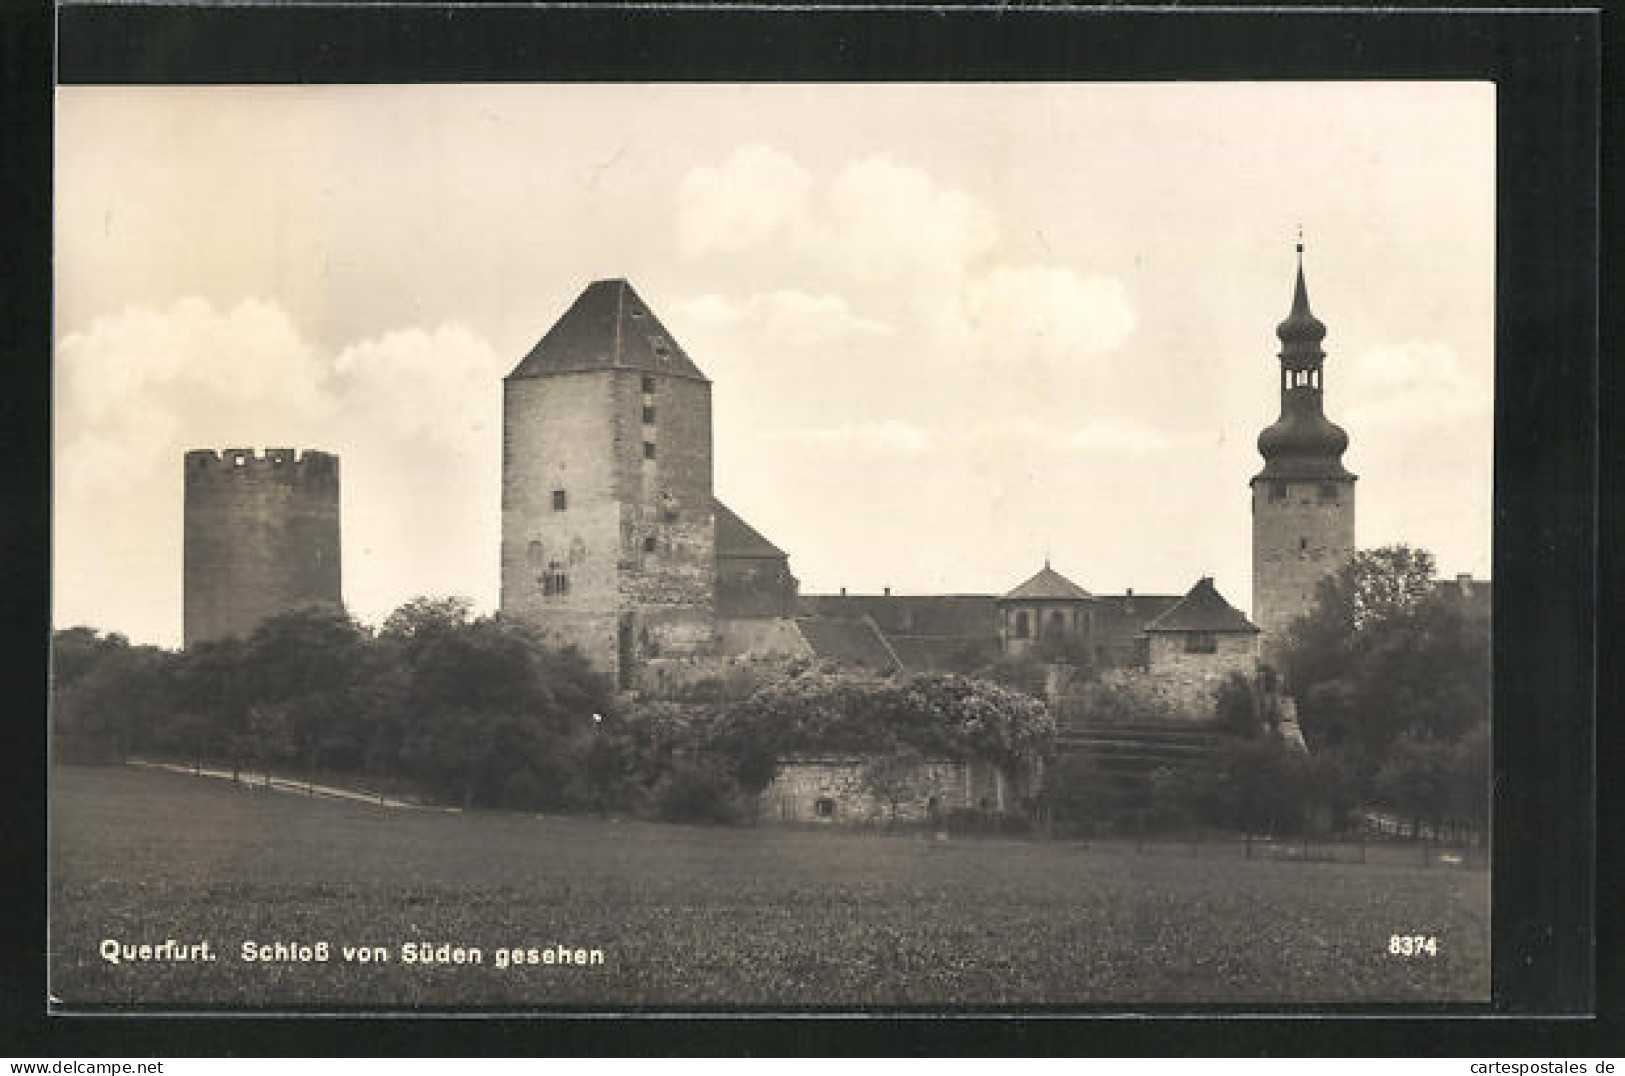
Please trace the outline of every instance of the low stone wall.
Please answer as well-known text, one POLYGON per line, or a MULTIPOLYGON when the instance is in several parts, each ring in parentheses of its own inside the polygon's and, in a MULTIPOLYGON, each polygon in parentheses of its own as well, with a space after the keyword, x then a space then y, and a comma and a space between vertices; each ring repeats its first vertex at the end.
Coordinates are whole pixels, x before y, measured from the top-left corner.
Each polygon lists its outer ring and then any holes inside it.
POLYGON ((858 756, 795 757, 781 761, 776 775, 758 799, 759 816, 766 821, 803 822, 837 825, 891 820, 923 822, 935 813, 964 808, 1009 809, 1009 786, 1003 774, 992 764, 930 759, 920 763, 915 773, 903 779, 908 791, 894 805, 879 794, 868 776, 872 759, 858 756))

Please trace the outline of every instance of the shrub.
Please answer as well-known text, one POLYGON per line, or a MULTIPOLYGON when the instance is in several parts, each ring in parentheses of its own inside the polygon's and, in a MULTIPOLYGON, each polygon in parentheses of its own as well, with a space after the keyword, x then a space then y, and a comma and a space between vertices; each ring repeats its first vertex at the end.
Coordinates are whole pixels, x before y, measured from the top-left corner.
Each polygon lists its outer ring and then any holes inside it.
POLYGON ((661 783, 656 794, 656 806, 660 818, 666 821, 720 824, 736 821, 740 815, 737 799, 737 787, 730 776, 716 764, 684 761, 676 762, 661 783))

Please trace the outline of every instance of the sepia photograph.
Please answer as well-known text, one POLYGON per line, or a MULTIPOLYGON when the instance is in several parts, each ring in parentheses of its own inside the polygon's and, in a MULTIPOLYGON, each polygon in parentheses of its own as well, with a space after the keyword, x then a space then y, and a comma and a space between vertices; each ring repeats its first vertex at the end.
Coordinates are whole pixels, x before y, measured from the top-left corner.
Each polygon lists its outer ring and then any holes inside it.
POLYGON ((771 1012, 1489 1004, 1491 1000, 1491 639, 1497 289, 1497 85, 1487 81, 644 82, 61 86, 55 89, 48 989, 51 1011, 771 1012))

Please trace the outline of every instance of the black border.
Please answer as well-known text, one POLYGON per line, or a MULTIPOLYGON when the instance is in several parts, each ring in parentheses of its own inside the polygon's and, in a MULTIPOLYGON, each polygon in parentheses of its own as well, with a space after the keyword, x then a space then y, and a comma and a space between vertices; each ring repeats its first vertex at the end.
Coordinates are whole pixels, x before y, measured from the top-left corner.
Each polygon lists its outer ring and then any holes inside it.
MULTIPOLYGON (((56 75, 65 83, 193 83, 391 81, 805 80, 814 81, 1121 79, 1491 79, 1498 85, 1498 281, 1496 407, 1496 733, 1495 1010, 1505 1015, 1563 1011, 1618 1013, 1617 976, 1599 976, 1606 994, 1592 1000, 1593 941, 1613 954, 1617 935, 1606 915, 1593 936, 1595 586, 1597 458, 1597 252, 1600 13, 1582 8, 1543 11, 1329 10, 822 9, 282 7, 63 7, 56 75)), ((948 1019, 822 1020, 359 1020, 43 1018, 43 962, 44 644, 48 614, 51 9, 6 8, 1 46, 12 147, 0 164, 12 201, 0 333, 9 359, 0 412, 7 464, 6 558, 0 564, 13 708, 1 826, 10 897, 1 988, 5 1052, 40 1055, 678 1052, 682 1053, 985 1052, 1484 1054, 1602 1050, 1619 1041, 1617 1022, 1405 1019, 1380 1006, 1367 1019, 1125 1020, 948 1019)))

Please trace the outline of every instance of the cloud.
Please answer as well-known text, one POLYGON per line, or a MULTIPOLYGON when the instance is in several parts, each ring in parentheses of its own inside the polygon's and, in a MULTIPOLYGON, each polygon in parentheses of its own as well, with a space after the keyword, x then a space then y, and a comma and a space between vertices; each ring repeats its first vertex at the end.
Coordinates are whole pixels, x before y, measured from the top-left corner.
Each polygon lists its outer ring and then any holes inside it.
POLYGON ((219 311, 202 299, 188 296, 164 308, 137 306, 96 318, 86 330, 64 335, 55 352, 58 479, 70 489, 86 493, 131 481, 164 460, 177 469, 182 439, 193 445, 283 444, 329 410, 324 390, 328 372, 314 348, 277 304, 251 298, 219 311))
POLYGON ((765 145, 755 144, 738 147, 721 165, 695 167, 685 175, 678 189, 679 246, 690 256, 712 252, 736 252, 757 246, 785 232, 803 227, 813 178, 790 156, 765 145))
POLYGON ((1118 347, 1133 330, 1138 319, 1121 282, 1105 276, 1084 276, 1065 266, 1000 266, 968 284, 963 314, 979 355, 989 361, 1036 358, 1051 362, 1074 361, 1099 355, 1118 347))
POLYGON ((936 439, 930 432, 912 424, 897 419, 887 419, 874 422, 849 424, 833 427, 781 430, 767 435, 770 440, 813 447, 825 450, 840 450, 858 453, 919 454, 933 447, 936 439))
POLYGON ((1183 439, 1127 417, 1107 416, 1085 420, 1074 426, 1054 426, 1023 418, 978 424, 970 432, 968 441, 979 446, 1002 445, 1018 445, 1065 453, 1096 453, 1126 455, 1144 455, 1177 446, 1183 439))
POLYGON ((503 375, 505 362, 484 339, 462 325, 450 324, 431 330, 413 328, 394 331, 346 346, 334 359, 334 389, 347 415, 363 411, 379 428, 401 438, 417 438, 455 444, 472 432, 493 431, 500 418, 499 397, 491 388, 503 375))
POLYGON ((812 231, 807 243, 827 258, 848 267, 860 277, 886 279, 913 272, 956 274, 990 249, 1000 234, 992 210, 964 191, 941 186, 926 172, 877 154, 848 164, 834 180, 828 191, 829 223, 825 229, 812 231))
POLYGON ((852 336, 883 336, 893 333, 891 324, 854 313, 846 299, 835 294, 813 294, 793 289, 778 290, 751 294, 741 299, 731 299, 713 292, 672 305, 673 313, 708 328, 729 328, 746 325, 776 340, 809 343, 852 336))
POLYGON ((995 211, 969 192, 937 182, 929 172, 878 153, 850 161, 823 183, 783 152, 753 144, 736 150, 721 165, 695 168, 681 182, 678 220, 679 244, 689 256, 748 253, 772 259, 773 272, 822 285, 731 295, 711 293, 690 301, 686 313, 708 329, 754 328, 767 321, 779 336, 793 341, 895 330, 949 361, 1074 363, 1116 349, 1133 331, 1139 319, 1121 281, 1065 264, 1007 264, 996 259, 1001 229, 995 211), (885 310, 885 322, 853 314, 859 309, 885 310))
POLYGON ((1354 356, 1349 367, 1350 392, 1359 402, 1347 412, 1351 423, 1440 421, 1489 412, 1493 401, 1492 386, 1470 372, 1452 347, 1445 342, 1412 340, 1399 343, 1379 343, 1354 356))
POLYGON ((55 615, 61 622, 80 621, 125 631, 134 638, 179 643, 183 452, 194 447, 313 447, 339 453, 342 461, 346 600, 357 614, 374 621, 415 592, 460 592, 488 603, 494 596, 500 464, 501 362, 485 338, 459 324, 391 330, 332 351, 315 345, 277 303, 249 298, 223 309, 192 297, 161 307, 133 306, 61 338, 56 349, 55 615), (491 550, 490 564, 469 565, 468 550, 491 550), (113 514, 120 520, 117 537, 109 537, 105 522, 113 514))

